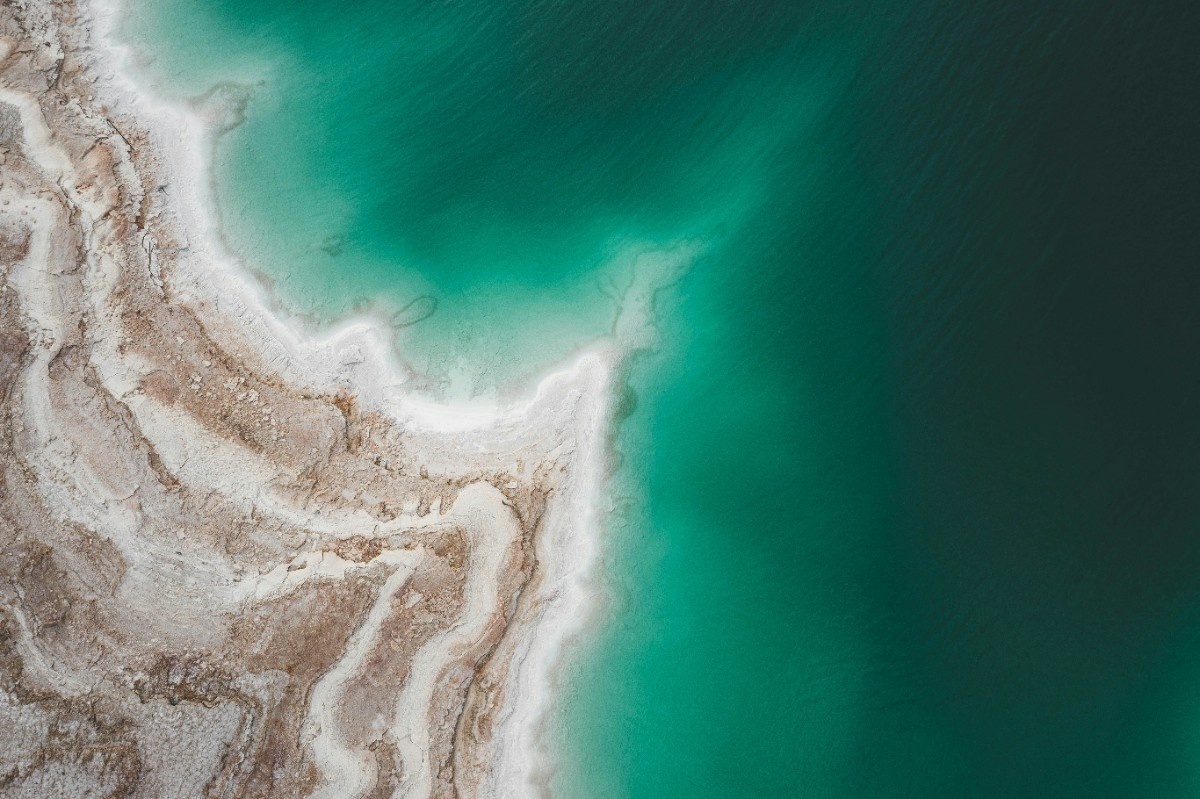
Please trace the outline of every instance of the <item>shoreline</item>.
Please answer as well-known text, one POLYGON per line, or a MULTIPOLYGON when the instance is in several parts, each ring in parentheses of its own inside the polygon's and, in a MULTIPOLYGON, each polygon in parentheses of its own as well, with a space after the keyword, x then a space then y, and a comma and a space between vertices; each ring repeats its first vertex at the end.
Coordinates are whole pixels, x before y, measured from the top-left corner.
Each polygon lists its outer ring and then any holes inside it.
MULTIPOLYGON (((129 48, 114 43, 113 32, 122 14, 119 0, 85 0, 102 23, 95 36, 113 63, 109 64, 134 108, 133 115, 140 120, 150 119, 187 143, 177 161, 163 171, 181 180, 182 199, 177 202, 188 212, 181 223, 184 230, 198 230, 197 239, 214 268, 236 282, 238 299, 246 302, 252 316, 269 328, 272 341, 281 341, 290 359, 309 365, 338 362, 320 355, 362 347, 366 364, 351 378, 340 374, 335 381, 365 389, 364 372, 387 375, 370 398, 396 416, 435 432, 464 432, 496 424, 500 416, 519 417, 551 390, 548 385, 567 379, 593 361, 600 377, 594 386, 586 437, 590 476, 582 480, 585 495, 576 501, 575 517, 591 520, 578 527, 592 534, 551 543, 558 552, 574 549, 583 555, 568 567, 577 579, 558 589, 571 600, 563 607, 557 629, 539 635, 533 629, 519 647, 534 664, 535 673, 524 675, 525 693, 539 698, 536 703, 512 701, 508 716, 515 744, 501 761, 507 768, 495 783, 499 797, 528 782, 524 764, 546 759, 539 732, 553 698, 537 688, 550 684, 561 665, 562 653, 572 637, 583 634, 590 616, 589 573, 598 559, 598 504, 607 448, 613 370, 623 357, 610 346, 598 351, 598 341, 586 346, 570 363, 544 369, 529 398, 504 408, 495 402, 448 403, 413 395, 399 397, 388 391, 412 379, 412 368, 400 360, 388 320, 357 312, 327 324, 294 317, 241 259, 230 250, 219 228, 212 157, 222 128, 205 124, 193 109, 156 98, 129 75, 129 48)), ((571 513, 565 518, 555 529, 571 528, 571 513)), ((542 762, 535 771, 543 773, 554 768, 542 762)), ((507 730, 496 737, 508 738, 507 730)), ((153 136, 153 125, 145 125, 153 136)), ((527 387, 518 393, 530 394, 527 387)))
MULTIPOLYGON (((35 95, 8 87, 17 49, 1 52, 5 81, 0 100, 19 107, 29 170, 76 175, 75 189, 63 188, 61 211, 38 210, 27 243, 47 228, 45 252, 27 244, 24 259, 53 268, 20 271, 16 294, 58 330, 45 354, 29 360, 13 393, 19 400, 44 392, 49 413, 26 401, 14 448, 30 452, 61 435, 79 397, 59 391, 37 371, 56 368, 66 345, 89 353, 78 369, 95 374, 145 445, 167 506, 192 489, 218 501, 232 523, 241 514, 273 516, 298 547, 248 532, 257 563, 226 562, 213 546, 194 545, 208 587, 195 587, 181 551, 179 606, 145 604, 161 574, 161 543, 146 540, 148 483, 129 468, 134 494, 104 484, 93 467, 86 480, 56 478, 80 462, 29 455, 43 486, 31 489, 30 503, 58 496, 67 516, 113 543, 128 575, 114 590, 135 611, 109 610, 109 623, 131 630, 155 613, 188 621, 196 631, 165 647, 156 639, 126 646, 131 663, 178 659, 198 646, 226 672, 234 672, 240 656, 221 651, 254 599, 278 604, 297 593, 329 591, 338 579, 368 585, 366 604, 308 690, 322 706, 290 711, 319 762, 340 762, 343 784, 318 771, 309 789, 324 792, 392 780, 398 795, 439 795, 446 786, 480 796, 540 795, 553 768, 543 735, 551 685, 565 647, 597 619, 592 618, 614 373, 623 354, 647 345, 654 294, 694 256, 693 248, 666 258, 667 268, 646 269, 626 297, 610 338, 587 347, 571 365, 546 374, 526 400, 508 405, 440 405, 404 390, 414 377, 400 362, 379 319, 348 318, 317 337, 280 315, 220 243, 209 203, 211 135, 194 112, 159 103, 138 92, 107 37, 120 11, 112 3, 83 1, 82 16, 100 22, 89 34, 78 17, 66 28, 45 5, 27 11, 26 28, 56 28, 62 52, 57 64, 78 57, 79 84, 95 90, 64 118, 37 123, 47 112, 35 95), (392 719, 428 732, 427 746, 387 741, 388 724, 358 735, 328 731, 341 705, 370 694, 361 684, 366 663, 391 658, 406 688, 392 719), (181 406, 179 386, 187 369, 225 369, 229 404, 270 392, 273 405, 293 404, 293 417, 266 406, 270 430, 227 429, 233 403, 219 413, 181 406), (361 639, 368 617, 377 632, 416 612, 427 595, 413 588, 426 566, 459 597, 426 644, 409 653, 403 638, 389 641, 406 659, 388 655, 379 641, 361 639), (127 320, 110 306, 157 289, 158 313, 179 306, 200 323, 198 340, 160 330, 162 343, 132 353, 127 320), (87 261, 79 292, 34 272, 53 274, 55 230, 90 220, 76 231, 87 261), (105 138, 107 160, 95 167, 96 144, 77 155, 53 141, 70 125, 93 129, 103 120, 125 145, 105 138), (334 756, 373 736, 393 756, 391 767, 381 757, 372 778, 370 758, 334 756), (386 500, 370 511, 358 476, 369 471, 374 494, 396 493, 398 514, 386 500), (429 727, 438 707, 460 707, 453 729, 429 727), (295 494, 313 475, 343 489, 295 494), (321 735, 304 734, 309 711, 326 720, 321 735), (80 334, 71 331, 71 302, 81 303, 80 334), (201 612, 215 600, 227 618, 213 621, 201 612), (433 529, 461 543, 430 542, 433 529), (134 215, 135 181, 144 186, 134 215), (425 723, 414 712, 427 706, 432 714, 425 723), (362 466, 362 449, 379 450, 362 466), (442 696, 449 673, 454 696, 442 696), (53 293, 71 300, 41 302, 53 293)), ((152 670, 95 667, 60 670, 96 678, 95 687, 120 705, 121 679, 154 682, 152 670)), ((259 775, 251 766, 220 761, 218 769, 236 792, 259 775)), ((237 689, 264 708, 283 687, 263 688, 275 678, 242 676, 263 686, 237 689)), ((88 651, 86 624, 58 655, 66 663, 88 651)), ((224 394, 194 372, 185 389, 219 403, 224 394)), ((57 541, 45 543, 63 563, 87 564, 89 556, 57 541)), ((228 752, 254 747, 253 720, 241 739, 229 741, 228 752)), ((102 441, 73 438, 74 451, 87 452, 102 441)), ((45 648, 31 629, 24 642, 29 653, 45 648)))
MULTIPOLYGON (((405 316, 412 306, 432 298, 424 293, 402 302, 390 297, 359 298, 347 309, 326 314, 302 309, 277 287, 269 269, 255 264, 253 254, 237 252, 224 229, 214 159, 222 137, 241 127, 244 110, 258 87, 237 80, 219 81, 193 96, 136 78, 134 65, 144 53, 132 45, 117 42, 115 33, 125 13, 123 0, 78 0, 89 8, 100 23, 95 35, 106 58, 114 95, 133 110, 132 117, 149 122, 157 138, 181 142, 179 149, 168 148, 161 153, 169 162, 163 171, 169 175, 198 177, 176 186, 177 205, 186 212, 180 227, 198 233, 191 245, 203 247, 214 268, 238 284, 237 293, 256 318, 260 317, 270 329, 270 336, 283 342, 288 350, 336 350, 342 342, 370 349, 372 366, 356 370, 362 373, 392 372, 406 388, 405 404, 431 409, 436 417, 446 418, 435 406, 461 413, 465 424, 484 424, 481 420, 526 400, 539 383, 597 349, 597 344, 613 344, 613 337, 601 334, 581 339, 562 356, 537 358, 505 372, 503 379, 450 389, 456 379, 453 374, 426 373, 414 365, 397 333, 428 318, 420 315, 415 323, 405 316)), ((611 256, 614 263, 628 258, 627 252, 611 256)), ((621 316, 620 302, 615 303, 613 317, 621 316)), ((430 353, 417 350, 417 356, 429 357, 430 353)), ((614 363, 622 356, 609 354, 614 363)), ((314 355, 314 362, 329 359, 314 355)), ((425 279, 416 272, 418 284, 425 279)))

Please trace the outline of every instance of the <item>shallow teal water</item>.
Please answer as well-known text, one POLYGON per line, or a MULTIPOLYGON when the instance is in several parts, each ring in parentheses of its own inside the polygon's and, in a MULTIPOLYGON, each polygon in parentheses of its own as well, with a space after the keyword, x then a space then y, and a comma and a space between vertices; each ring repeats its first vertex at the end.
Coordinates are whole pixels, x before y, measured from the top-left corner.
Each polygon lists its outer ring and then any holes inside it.
POLYGON ((348 9, 280 2, 181 2, 139 5, 124 35, 146 45, 142 74, 169 96, 199 95, 217 81, 235 81, 253 90, 245 123, 219 143, 217 164, 223 220, 232 244, 276 283, 293 308, 322 318, 348 313, 358 302, 383 300, 394 310, 419 297, 434 296, 439 312, 404 333, 407 351, 428 355, 418 366, 438 373, 463 358, 484 384, 520 373, 522 365, 559 360, 575 346, 607 330, 614 315, 609 284, 624 285, 629 264, 639 252, 722 236, 757 207, 779 134, 807 124, 823 88, 811 56, 797 63, 787 57, 788 29, 799 25, 792 11, 756 21, 725 8, 726 30, 698 10, 681 15, 668 3, 655 10, 633 4, 598 10, 576 6, 365 2, 348 9), (688 13, 700 47, 690 59, 662 35, 687 38, 688 13), (626 37, 612 48, 604 37, 626 37), (754 91, 756 75, 771 75, 754 91))
POLYGON ((630 364, 609 555, 613 620, 572 670, 555 725, 564 758, 555 793, 572 797, 1193 796, 1200 787, 1200 457, 1200 188, 1197 11, 1179 4, 845 2, 359 3, 351 7, 265 0, 146 2, 127 33, 148 46, 147 76, 184 94, 226 78, 256 84, 246 123, 219 146, 219 196, 231 243, 269 274, 294 308, 333 317, 363 298, 437 297, 437 313, 401 333, 404 350, 431 372, 462 372, 476 389, 542 368, 608 326, 614 309, 605 287, 622 279, 633 254, 688 240, 706 245, 688 276, 661 300, 662 349, 630 364))

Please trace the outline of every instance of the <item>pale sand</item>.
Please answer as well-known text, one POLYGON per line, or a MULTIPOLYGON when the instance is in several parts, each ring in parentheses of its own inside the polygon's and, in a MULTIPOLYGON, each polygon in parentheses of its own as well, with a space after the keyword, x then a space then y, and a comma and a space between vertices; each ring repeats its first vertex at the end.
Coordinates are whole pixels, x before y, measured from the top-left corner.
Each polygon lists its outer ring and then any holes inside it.
POLYGON ((129 80, 107 38, 114 10, 37 1, 0 10, 0 434, 0 730, 0 791, 6 796, 454 796, 515 797, 543 795, 554 763, 543 727, 563 649, 593 617, 612 381, 621 356, 651 343, 653 298, 697 253, 691 244, 644 255, 609 336, 542 380, 526 399, 506 405, 438 405, 411 392, 412 375, 389 346, 389 332, 369 318, 352 319, 318 337, 268 308, 268 298, 221 247, 210 211, 211 114, 152 101, 129 80))

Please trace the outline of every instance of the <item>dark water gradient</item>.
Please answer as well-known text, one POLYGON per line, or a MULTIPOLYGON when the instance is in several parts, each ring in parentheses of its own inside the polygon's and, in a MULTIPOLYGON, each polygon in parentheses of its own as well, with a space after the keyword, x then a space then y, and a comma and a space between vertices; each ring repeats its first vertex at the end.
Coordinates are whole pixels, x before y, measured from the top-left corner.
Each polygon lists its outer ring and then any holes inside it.
POLYGON ((595 723, 601 754, 585 761, 583 783, 615 761, 622 771, 614 790, 628 796, 1192 796, 1199 790, 1196 621, 1200 576, 1200 149, 1200 19, 1191 5, 973 3, 959 9, 921 2, 889 15, 821 129, 780 161, 769 212, 732 241, 721 277, 694 278, 680 319, 727 318, 718 336, 693 335, 686 353, 651 405, 650 512, 669 540, 629 602, 657 622, 648 635, 627 627, 612 646, 635 660, 632 679, 604 679, 597 706, 614 695, 637 710, 595 723))
POLYGON ((879 286, 894 299, 888 310, 904 539, 896 554, 914 588, 897 597, 902 620, 914 633, 913 655, 964 752, 978 795, 1188 796, 1197 790, 1193 708, 1176 704, 1192 696, 1197 651, 1191 641, 1200 576, 1200 537, 1197 532, 1200 413, 1200 149, 1200 52, 1185 43, 1200 33, 1196 6, 1157 4, 1134 7, 1081 3, 1058 6, 1007 4, 940 23, 938 41, 914 65, 902 84, 886 88, 907 128, 873 164, 883 184, 917 189, 888 232, 882 259, 893 262, 879 286), (936 127, 943 145, 934 156, 920 142, 936 127), (912 230, 937 229, 937 238, 923 243, 912 230))

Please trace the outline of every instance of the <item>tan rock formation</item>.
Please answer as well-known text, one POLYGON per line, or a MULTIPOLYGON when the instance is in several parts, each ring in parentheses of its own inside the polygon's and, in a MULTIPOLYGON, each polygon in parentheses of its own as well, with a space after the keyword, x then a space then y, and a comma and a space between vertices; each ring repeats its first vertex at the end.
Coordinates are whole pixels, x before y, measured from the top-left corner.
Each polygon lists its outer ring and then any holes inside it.
POLYGON ((170 127, 145 126, 97 40, 92 12, 73 3, 28 1, 0 7, 0 797, 327 797, 518 796, 534 792, 544 766, 538 728, 548 674, 565 631, 582 607, 579 580, 592 558, 591 523, 610 360, 600 349, 542 383, 534 399, 479 419, 462 419, 412 400, 373 332, 360 326, 323 341, 306 341, 272 319, 189 225, 188 184, 170 127))

